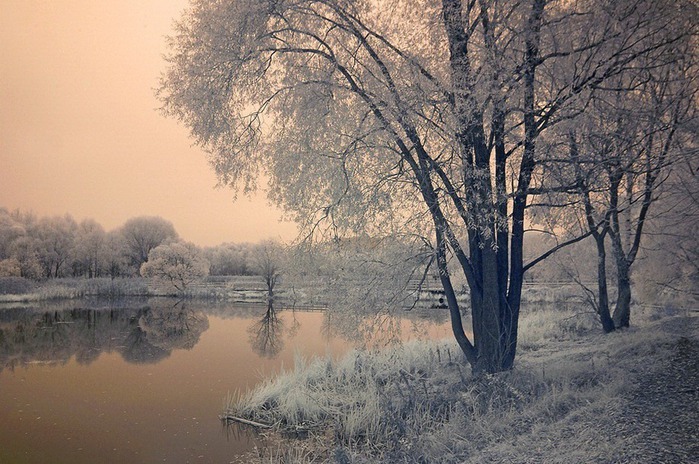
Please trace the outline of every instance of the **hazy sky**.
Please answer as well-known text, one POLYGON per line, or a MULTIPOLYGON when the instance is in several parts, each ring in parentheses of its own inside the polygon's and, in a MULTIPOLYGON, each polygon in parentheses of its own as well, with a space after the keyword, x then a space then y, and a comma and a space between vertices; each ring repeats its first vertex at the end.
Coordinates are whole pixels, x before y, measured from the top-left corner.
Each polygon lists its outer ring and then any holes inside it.
POLYGON ((290 239, 296 235, 294 225, 279 222, 280 212, 262 198, 233 200, 233 193, 227 189, 215 189, 216 180, 203 152, 192 145, 186 129, 175 120, 165 118, 156 110, 159 106, 153 91, 164 68, 165 36, 170 33, 172 22, 188 4, 185 0, 0 0, 0 207, 35 211, 38 216, 72 214, 76 220, 92 217, 109 230, 138 215, 157 215, 172 221, 182 238, 204 246, 229 241, 255 241, 270 237, 290 239))

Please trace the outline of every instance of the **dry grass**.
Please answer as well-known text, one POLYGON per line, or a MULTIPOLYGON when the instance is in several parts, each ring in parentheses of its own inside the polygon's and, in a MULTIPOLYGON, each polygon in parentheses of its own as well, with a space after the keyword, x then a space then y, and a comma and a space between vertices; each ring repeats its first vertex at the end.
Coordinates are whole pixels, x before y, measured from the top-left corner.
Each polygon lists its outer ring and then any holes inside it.
POLYGON ((568 311, 539 310, 531 312, 522 320, 522 350, 515 370, 497 375, 474 378, 452 342, 414 342, 392 349, 370 352, 353 352, 341 360, 323 359, 306 360, 298 358, 294 369, 266 382, 229 404, 226 413, 273 424, 278 431, 309 431, 312 439, 300 441, 274 433, 268 438, 271 446, 245 458, 257 462, 335 462, 354 463, 375 462, 438 463, 465 462, 580 462, 589 451, 586 447, 594 442, 596 455, 612 458, 615 440, 610 436, 600 441, 593 426, 599 418, 614 413, 641 374, 669 356, 670 348, 679 335, 667 330, 663 320, 645 322, 629 330, 609 335, 601 334, 593 318, 568 311))

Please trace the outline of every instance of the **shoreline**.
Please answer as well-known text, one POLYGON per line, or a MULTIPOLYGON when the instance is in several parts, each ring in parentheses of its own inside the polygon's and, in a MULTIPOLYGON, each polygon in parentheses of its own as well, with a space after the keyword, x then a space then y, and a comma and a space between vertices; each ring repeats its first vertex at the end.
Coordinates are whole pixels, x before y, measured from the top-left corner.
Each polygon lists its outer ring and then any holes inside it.
MULTIPOLYGON (((684 410, 677 409, 687 402, 669 398, 661 384, 679 357, 683 357, 684 391, 699 401, 699 360, 688 358, 686 353, 699 353, 699 315, 691 314, 660 317, 650 314, 637 315, 632 328, 607 335, 594 325, 570 330, 561 325, 559 331, 527 336, 528 344, 521 349, 513 371, 474 379, 466 363, 458 359, 458 347, 449 340, 421 345, 409 344, 395 350, 352 353, 342 360, 297 360, 295 368, 232 400, 224 413, 258 423, 275 424, 272 432, 265 430, 266 449, 240 457, 240 462, 426 462, 453 463, 512 462, 522 463, 547 462, 692 462, 699 450, 688 438, 689 431, 699 429, 699 414, 692 414, 691 404, 684 410), (643 417, 637 398, 663 412, 654 425, 672 439, 661 443, 649 436, 651 422, 628 433, 630 417, 643 417), (679 430, 672 417, 683 417, 685 425, 679 430), (658 387, 650 393, 638 388, 650 384, 658 387)), ((542 319, 565 316, 553 310, 541 310, 523 317, 542 319)))

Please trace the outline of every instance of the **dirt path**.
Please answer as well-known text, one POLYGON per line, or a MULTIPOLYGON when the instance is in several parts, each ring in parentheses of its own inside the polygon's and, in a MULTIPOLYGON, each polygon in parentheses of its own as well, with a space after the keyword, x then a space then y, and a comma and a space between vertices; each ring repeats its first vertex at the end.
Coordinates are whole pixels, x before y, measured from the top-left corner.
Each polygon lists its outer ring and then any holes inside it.
POLYGON ((592 453, 587 463, 606 464, 699 464, 699 317, 669 319, 662 324, 662 330, 677 335, 677 340, 671 347, 672 354, 661 363, 646 371, 635 374, 637 385, 624 397, 624 401, 599 420, 598 443, 609 443, 612 449, 600 452, 599 448, 592 453))
POLYGON ((699 463, 699 341, 695 338, 682 337, 674 348, 674 354, 663 366, 648 377, 644 377, 623 408, 616 425, 617 433, 627 435, 629 446, 625 449, 619 462, 638 463, 699 463))
MULTIPOLYGON (((671 318, 658 322, 651 330, 671 334, 662 350, 662 357, 653 352, 646 361, 641 353, 631 354, 626 360, 610 358, 609 362, 625 364, 627 379, 616 379, 623 384, 633 384, 622 396, 612 397, 580 409, 524 439, 525 446, 512 443, 510 450, 496 446, 490 447, 468 461, 479 464, 489 463, 536 464, 544 462, 554 464, 699 464, 699 317, 671 318)), ((544 350, 532 356, 552 364, 565 364, 561 357, 570 359, 571 363, 578 362, 596 351, 590 348, 590 338, 581 343, 575 342, 559 348, 560 354, 552 354, 544 350)), ((608 336, 600 335, 597 356, 609 348, 603 343, 608 336)), ((636 333, 652 335, 645 328, 636 333)))

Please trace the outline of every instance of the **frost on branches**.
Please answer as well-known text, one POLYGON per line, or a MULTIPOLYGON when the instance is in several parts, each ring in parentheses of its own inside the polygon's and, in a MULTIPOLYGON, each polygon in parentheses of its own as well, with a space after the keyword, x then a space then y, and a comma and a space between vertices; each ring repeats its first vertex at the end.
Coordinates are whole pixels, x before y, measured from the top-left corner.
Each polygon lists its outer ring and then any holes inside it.
POLYGON ((255 188, 261 173, 270 178, 270 196, 303 227, 303 236, 318 242, 363 236, 409 238, 428 242, 448 303, 454 336, 475 372, 495 372, 510 368, 514 363, 523 276, 530 263, 523 262, 524 234, 530 205, 536 197, 552 190, 566 188, 547 175, 547 166, 562 160, 547 149, 557 142, 546 138, 554 127, 582 115, 592 95, 611 78, 636 69, 638 58, 651 54, 683 33, 680 26, 667 30, 665 24, 683 24, 684 5, 645 0, 599 1, 526 1, 394 0, 240 0, 233 2, 195 1, 176 26, 159 91, 164 113, 182 121, 209 156, 220 182, 243 192, 255 188), (465 279, 470 291, 470 308, 459 308, 455 295, 453 275, 465 279), (470 309, 473 337, 467 336, 461 314, 470 309))

